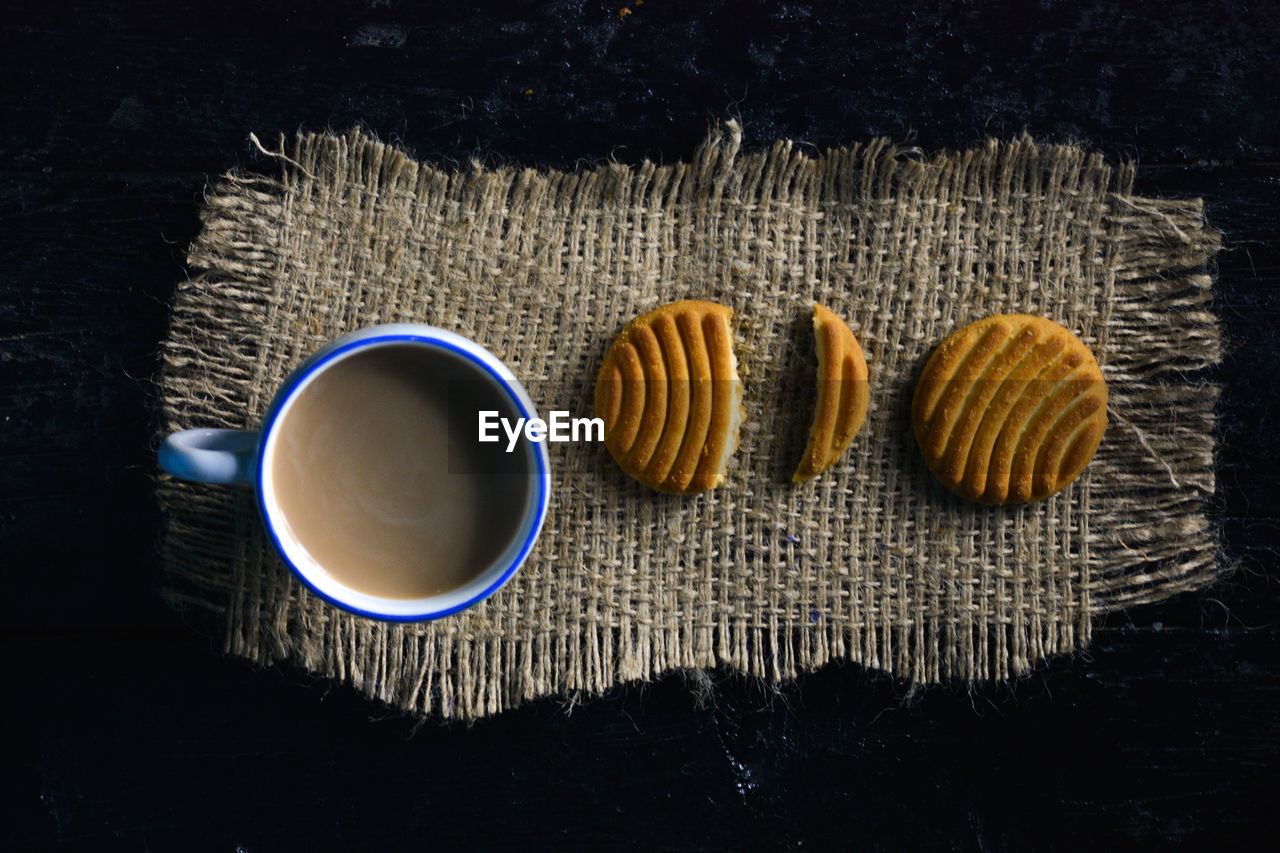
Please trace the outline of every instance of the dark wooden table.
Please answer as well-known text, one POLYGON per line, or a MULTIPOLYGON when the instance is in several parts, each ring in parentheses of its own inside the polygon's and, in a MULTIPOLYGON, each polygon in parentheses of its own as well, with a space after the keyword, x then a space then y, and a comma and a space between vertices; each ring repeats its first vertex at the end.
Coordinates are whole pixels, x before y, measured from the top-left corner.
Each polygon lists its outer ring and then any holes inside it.
POLYGON ((11 3, 0 21, 0 169, 0 540, 4 748, 0 835, 8 849, 272 850, 465 845, 469 848, 779 848, 1108 849, 1173 845, 1218 849, 1275 835, 1280 726, 1276 377, 1280 358, 1280 9, 1275 4, 1085 3, 849 4, 847 8, 749 2, 528 3, 487 11, 382 0, 281 13, 268 5, 223 1, 192 12, 173 2, 11 3), (272 170, 246 137, 359 124, 427 159, 463 161, 478 156, 541 166, 688 157, 712 120, 741 117, 750 147, 787 135, 822 146, 885 135, 930 149, 967 146, 989 135, 1080 141, 1115 158, 1136 158, 1142 194, 1205 197, 1211 222, 1227 232, 1216 295, 1229 347, 1222 370, 1220 487, 1212 506, 1233 573, 1209 590, 1110 619, 1087 654, 1051 661, 1017 684, 916 690, 853 666, 835 666, 775 691, 720 672, 702 702, 679 676, 618 690, 571 711, 547 700, 472 726, 415 723, 291 669, 260 670, 221 656, 215 642, 160 602, 149 379, 206 181, 235 164, 272 170))

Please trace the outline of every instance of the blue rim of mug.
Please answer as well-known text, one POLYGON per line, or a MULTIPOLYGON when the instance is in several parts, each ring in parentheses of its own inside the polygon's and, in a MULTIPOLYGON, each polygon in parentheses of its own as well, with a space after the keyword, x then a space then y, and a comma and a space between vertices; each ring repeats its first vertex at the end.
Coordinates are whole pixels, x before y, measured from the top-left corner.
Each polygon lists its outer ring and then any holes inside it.
POLYGON ((500 384, 506 395, 519 411, 521 417, 528 418, 532 416, 511 385, 511 381, 499 373, 488 363, 471 352, 441 339, 411 334, 395 334, 363 338, 347 343, 325 354, 290 378, 277 396, 278 404, 273 405, 263 424, 255 474, 256 502, 265 527, 278 554, 307 588, 322 599, 348 612, 380 621, 409 623, 436 620, 464 610, 488 598, 505 584, 523 564, 541 531, 549 503, 548 483, 549 472, 545 449, 534 448, 536 500, 537 511, 532 527, 517 553, 499 577, 483 591, 463 602, 445 609, 418 614, 387 614, 363 609, 337 599, 319 589, 292 560, 283 547, 266 507, 263 485, 264 469, 263 461, 269 437, 280 415, 300 384, 322 367, 348 352, 373 345, 397 342, 412 342, 425 344, 446 350, 479 367, 500 384))

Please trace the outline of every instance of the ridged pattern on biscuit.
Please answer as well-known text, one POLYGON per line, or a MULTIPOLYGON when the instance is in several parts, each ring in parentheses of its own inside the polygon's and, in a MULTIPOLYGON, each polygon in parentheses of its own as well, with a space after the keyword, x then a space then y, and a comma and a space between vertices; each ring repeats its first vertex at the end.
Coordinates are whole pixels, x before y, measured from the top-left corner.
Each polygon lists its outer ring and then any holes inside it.
POLYGON ((613 343, 600 370, 595 391, 595 411, 605 424, 605 445, 618 464, 630 475, 658 491, 683 494, 708 490, 722 481, 725 463, 737 446, 742 394, 732 347, 732 310, 716 303, 691 300, 667 304, 632 321, 613 343))
POLYGON ((1098 365, 1088 347, 1067 329, 1047 319, 1026 315, 996 315, 972 324, 951 335, 934 351, 917 382, 912 408, 913 428, 927 465, 944 485, 965 496, 987 504, 1039 500, 1062 489, 1079 476, 1097 450, 1106 427, 1107 388, 1098 365))
POLYGON ((869 403, 868 374, 864 354, 853 332, 843 320, 824 306, 814 304, 813 322, 818 370, 818 391, 813 420, 805 453, 793 476, 793 482, 803 482, 817 476, 832 466, 846 450, 865 421, 869 403))

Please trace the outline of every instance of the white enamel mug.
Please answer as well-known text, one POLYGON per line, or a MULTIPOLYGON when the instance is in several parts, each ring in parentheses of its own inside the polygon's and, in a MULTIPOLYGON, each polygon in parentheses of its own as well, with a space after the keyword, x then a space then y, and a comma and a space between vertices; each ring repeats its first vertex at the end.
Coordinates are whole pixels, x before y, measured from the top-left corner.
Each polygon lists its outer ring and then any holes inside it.
POLYGON ((521 517, 506 527, 516 531, 498 557, 461 587, 436 595, 406 599, 375 596, 344 584, 319 565, 292 533, 274 492, 272 459, 278 451, 278 430, 290 408, 315 378, 341 361, 374 347, 393 345, 430 347, 436 355, 453 359, 469 378, 489 384, 520 418, 532 419, 538 415, 524 387, 499 359, 479 344, 446 330, 419 324, 387 324, 361 329, 338 338, 308 358, 285 381, 275 395, 259 430, 195 429, 173 433, 164 440, 158 454, 161 469, 175 477, 196 482, 253 486, 264 526, 281 557, 311 590, 335 605, 370 618, 393 621, 422 621, 446 616, 476 604, 500 589, 527 558, 543 526, 550 495, 549 457, 544 443, 523 440, 514 452, 524 454, 519 467, 524 499, 515 502, 521 517))

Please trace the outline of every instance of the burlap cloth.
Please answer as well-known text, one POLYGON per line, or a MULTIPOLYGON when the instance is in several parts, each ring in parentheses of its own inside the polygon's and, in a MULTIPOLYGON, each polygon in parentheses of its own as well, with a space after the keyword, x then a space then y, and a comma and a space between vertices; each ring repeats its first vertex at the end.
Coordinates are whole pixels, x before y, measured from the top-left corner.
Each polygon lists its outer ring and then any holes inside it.
POLYGON ((1215 536, 1201 505, 1214 489, 1214 386, 1193 373, 1219 360, 1219 334, 1205 268, 1220 240, 1205 224, 1201 201, 1134 198, 1132 166, 1111 167, 1077 147, 993 142, 963 153, 926 156, 881 142, 821 153, 785 140, 764 151, 742 152, 738 126, 715 127, 689 163, 602 166, 573 173, 432 167, 361 134, 301 136, 279 152, 279 177, 234 172, 210 190, 189 262, 202 273, 179 286, 163 354, 161 429, 256 426, 280 381, 305 356, 341 332, 384 321, 428 322, 478 340, 514 368, 540 408, 589 415, 595 373, 612 338, 631 317, 670 300, 697 296, 726 303, 736 312, 748 418, 725 485, 698 497, 663 497, 627 479, 598 444, 551 444, 554 490, 546 527, 530 560, 502 592, 466 613, 418 626, 379 624, 333 609, 297 583, 268 545, 248 491, 159 480, 166 529, 161 546, 173 602, 215 613, 230 653, 265 663, 286 659, 401 709, 470 720, 547 694, 575 699, 674 668, 728 667, 776 681, 842 657, 911 681, 1004 679, 1025 672, 1044 656, 1083 647, 1097 615, 1202 586, 1218 571, 1215 536), (1030 506, 988 509, 954 497, 932 480, 914 444, 907 415, 915 376, 931 349, 955 328, 993 312, 1044 314, 1076 331, 1095 350, 1110 385, 1110 429, 1082 479, 1057 497, 1030 506), (787 481, 803 449, 814 390, 809 314, 816 299, 848 320, 867 351, 873 392, 867 423, 835 469, 803 487, 787 481))

